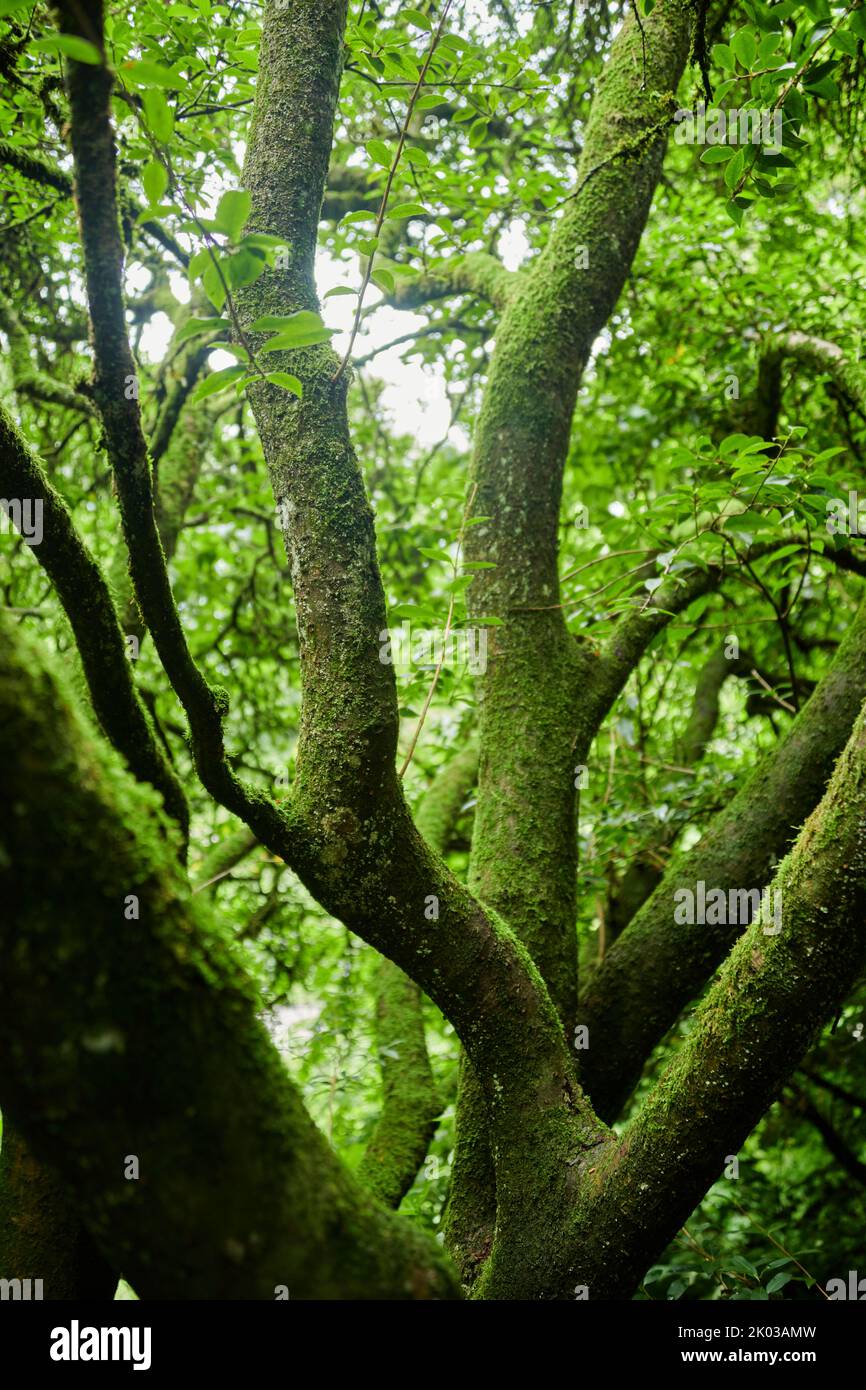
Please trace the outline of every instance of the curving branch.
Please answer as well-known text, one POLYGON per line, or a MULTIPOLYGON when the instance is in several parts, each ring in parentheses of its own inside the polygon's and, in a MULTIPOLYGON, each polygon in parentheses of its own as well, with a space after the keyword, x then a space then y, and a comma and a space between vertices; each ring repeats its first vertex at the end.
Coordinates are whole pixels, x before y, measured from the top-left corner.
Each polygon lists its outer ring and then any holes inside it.
POLYGON ((0 806, 0 890, 9 907, 0 926, 0 1102, 41 1163, 55 1165, 71 1188, 76 1210, 114 1269, 121 1269, 143 1299, 274 1299, 282 1285, 293 1298, 451 1298, 460 1296, 456 1281, 438 1244, 388 1212, 352 1179, 312 1122, 257 1014, 257 1000, 233 959, 230 942, 219 940, 201 897, 190 900, 186 878, 165 841, 153 793, 132 781, 111 751, 91 735, 39 650, 4 620, 0 645, 0 753, 9 793, 0 806), (141 919, 125 920, 127 895, 134 895, 141 919), (203 1172, 201 1154, 216 1156, 203 1172))
POLYGON ((467 295, 486 300, 501 312, 505 309, 512 298, 520 279, 519 273, 507 270, 498 257, 486 252, 473 252, 454 258, 454 266, 447 262, 431 272, 410 278, 398 278, 393 291, 384 295, 384 302, 396 308, 411 310, 454 295, 467 295))
POLYGON ((866 416, 866 367, 848 357, 838 345, 818 337, 796 331, 767 335, 761 346, 761 370, 770 376, 783 360, 791 360, 817 374, 829 376, 840 395, 866 416))
MULTIPOLYGON (((210 687, 192 658, 172 593, 156 519, 151 469, 138 400, 136 369, 127 334, 122 285, 124 256, 118 208, 115 153, 110 108, 113 77, 107 66, 66 61, 77 210, 81 232, 94 357, 93 393, 104 426, 106 446, 117 488, 123 530, 137 602, 167 675, 189 719, 194 764, 206 789, 228 809, 241 816, 262 839, 286 841, 292 835, 286 817, 270 799, 241 783, 232 769, 224 746, 222 726, 227 709, 226 691, 210 687)), ((102 0, 62 0, 57 11, 66 33, 85 38, 104 52, 102 0)))
MULTIPOLYGON (((458 883, 420 837, 408 813, 394 765, 399 724, 393 670, 379 661, 379 632, 386 626, 384 596, 376 559, 372 517, 349 435, 345 401, 346 383, 332 350, 321 345, 273 357, 303 382, 301 401, 266 382, 249 387, 291 564, 299 631, 303 698, 297 775, 291 803, 307 834, 290 862, 318 901, 411 976, 452 1021, 477 1070, 488 1105, 502 1182, 501 1231, 517 1233, 541 1187, 545 1205, 562 1205, 569 1171, 562 1155, 598 1142, 599 1127, 573 1084, 573 1067, 564 1035, 542 980, 526 951, 496 916, 458 883)), ((314 270, 319 201, 327 171, 342 52, 346 0, 308 0, 285 11, 272 2, 266 6, 253 128, 243 175, 253 199, 249 229, 279 236, 293 247, 292 263, 283 271, 264 274, 238 297, 244 325, 264 315, 317 309, 314 270), (286 118, 291 111, 314 113, 300 122, 286 118)))
MULTIPOLYGON (((590 715, 574 707, 593 660, 570 636, 561 610, 557 555, 563 480, 580 382, 594 342, 618 300, 640 240, 662 165, 673 96, 688 58, 690 6, 682 0, 662 0, 643 22, 628 14, 614 42, 592 104, 574 190, 541 253, 521 275, 502 316, 474 440, 472 471, 476 514, 490 519, 469 531, 466 558, 493 566, 478 572, 468 592, 472 614, 497 616, 483 687, 479 791, 469 882, 481 899, 501 914, 530 949, 570 1036, 577 1004, 576 895, 576 764, 583 762, 574 729, 590 725, 590 715)), ((458 1144, 477 1142, 484 1116, 466 1096, 458 1102, 458 1144)), ((511 1232, 503 1229, 498 1195, 496 1246, 521 1239, 533 1253, 544 1240, 528 1230, 526 1212, 511 1232)), ((483 1214, 467 1211, 460 1228, 476 1232, 484 1223, 483 1214)), ((452 1215, 460 1198, 456 1182, 451 1197, 452 1215)), ((490 1264, 499 1265, 495 1247, 490 1264)))
POLYGON ((93 707, 102 728, 138 780, 149 783, 161 793, 168 813, 179 823, 185 840, 188 831, 189 814, 183 789, 169 765, 132 678, 132 670, 113 601, 101 569, 76 530, 66 504, 49 481, 39 460, 32 454, 8 414, 0 406, 0 485, 6 498, 28 498, 41 503, 43 536, 31 549, 52 582, 75 635, 93 707))
POLYGON ((781 930, 772 915, 757 917, 740 938, 697 1014, 687 1040, 623 1135, 594 1160, 603 1195, 596 1202, 588 1195, 573 1225, 573 1274, 577 1281, 590 1284, 590 1298, 630 1297, 648 1265, 655 1261, 723 1168, 728 1154, 738 1151, 826 1022, 832 1018, 866 966, 866 846, 862 832, 866 816, 866 706, 860 712, 825 793, 772 880, 770 891, 781 904, 781 930), (594 1263, 603 1249, 608 1264, 600 1278, 594 1263))

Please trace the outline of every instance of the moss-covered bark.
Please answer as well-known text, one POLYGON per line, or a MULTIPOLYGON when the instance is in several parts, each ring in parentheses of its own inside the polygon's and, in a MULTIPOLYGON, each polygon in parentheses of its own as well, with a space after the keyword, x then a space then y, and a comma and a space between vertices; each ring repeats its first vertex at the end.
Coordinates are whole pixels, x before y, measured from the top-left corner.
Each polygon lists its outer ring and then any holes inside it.
POLYGON ((6 496, 38 500, 42 506, 42 538, 33 553, 50 578, 74 632, 95 713, 111 742, 122 753, 134 775, 160 791, 167 810, 187 835, 189 817, 185 795, 159 743, 146 710, 136 690, 117 613, 102 570, 77 533, 65 503, 50 482, 39 460, 32 454, 7 412, 0 407, 0 483, 6 496))
POLYGON ((688 1039, 621 1139, 606 1146, 590 1182, 588 1175, 573 1227, 574 1255, 569 1277, 589 1286, 589 1298, 630 1297, 647 1267, 658 1257, 723 1168, 727 1154, 736 1153, 815 1038, 817 1030, 833 1017, 866 964, 866 708, 860 713, 825 794, 773 878, 771 890, 782 902, 781 931, 772 919, 757 918, 740 938, 700 1009, 688 1039))
POLYGON ((383 957, 379 964, 376 981, 376 1033, 383 1090, 381 1114, 358 1170, 358 1178, 388 1206, 396 1208, 411 1186, 426 1155, 442 1110, 442 1102, 437 1093, 426 1045, 420 990, 394 963, 383 957))
POLYGON ((675 858, 660 885, 632 920, 589 981, 578 1018, 589 1028, 589 1046, 581 1055, 581 1075, 599 1114, 614 1119, 636 1082, 650 1052, 717 967, 740 932, 736 925, 680 924, 675 921, 675 893, 702 880, 708 887, 756 889, 765 885, 775 859, 783 855, 824 788, 866 693, 866 605, 861 607, 828 670, 778 748, 765 757, 723 812, 716 816, 695 848, 675 858))
POLYGON ((42 1280, 41 1296, 46 1300, 113 1299, 118 1277, 97 1249, 89 1233, 80 1225, 68 1187, 53 1168, 38 1161, 8 1118, 3 1123, 0 1145, 0 1279, 42 1280))
MULTIPOLYGON (((398 720, 392 669, 378 660, 378 634, 386 622, 372 522, 346 421, 345 383, 334 354, 324 346, 288 354, 284 365, 304 383, 301 402, 264 383, 249 388, 290 557, 299 627, 303 694, 299 765, 291 806, 304 830, 290 862, 326 909, 391 958, 425 990, 453 1023, 477 1070, 488 1105, 501 1190, 499 1217, 506 1262, 520 1263, 529 1289, 546 1258, 544 1222, 527 1234, 526 1213, 539 1199, 548 1212, 561 1209, 568 1177, 565 1157, 597 1141, 599 1128, 574 1083, 573 1066, 559 1019, 531 957, 495 914, 484 909, 431 852, 410 819, 394 769, 398 720), (437 915, 424 915, 435 899, 437 915)), ((266 8, 257 94, 244 178, 253 198, 249 229, 276 234, 293 246, 288 268, 263 275, 238 298, 245 324, 260 316, 315 308, 314 257, 318 211, 327 170, 340 67, 344 4, 311 0, 286 9, 266 8)))
POLYGON ((506 269, 497 257, 486 252, 472 252, 455 259, 455 266, 446 266, 435 273, 404 280, 386 297, 388 302, 401 309, 416 309, 428 303, 454 295, 466 295, 487 300, 498 310, 503 310, 515 292, 520 276, 506 269))
MULTIPOLYGON (((688 56, 689 8, 679 0, 666 0, 643 22, 644 38, 632 16, 625 21, 594 99, 574 193, 539 259, 519 277, 502 314, 474 442, 473 461, 474 511, 491 519, 468 533, 467 558, 496 566, 477 575, 469 594, 475 615, 496 615, 503 623, 492 630, 482 694, 480 773, 470 883, 480 898, 500 912, 527 945, 546 982, 568 1033, 572 1030, 577 1002, 575 911, 577 765, 583 764, 594 729, 589 711, 580 709, 580 692, 588 685, 594 659, 568 635, 560 603, 557 556, 563 473, 581 376, 595 339, 617 301, 643 230, 660 169, 673 96, 688 56)), ((457 1157, 448 1228, 478 1245, 475 1233, 488 1217, 476 1209, 460 1213, 462 1175, 477 1196, 487 1183, 472 1103, 465 1087, 458 1102, 458 1142, 472 1143, 475 1161, 457 1157)))
POLYGON ((154 792, 133 782, 115 757, 81 722, 38 650, 5 623, 0 644, 0 754, 9 792, 0 811, 0 890, 7 908, 0 931, 0 1103, 41 1161, 56 1166, 70 1186, 77 1210, 113 1267, 122 1269, 141 1297, 273 1299, 277 1285, 287 1285, 293 1298, 454 1297, 457 1285, 438 1246, 389 1213, 351 1180, 311 1121, 256 1013, 256 1003, 232 960, 230 943, 218 938, 199 898, 192 898, 169 845, 154 792))

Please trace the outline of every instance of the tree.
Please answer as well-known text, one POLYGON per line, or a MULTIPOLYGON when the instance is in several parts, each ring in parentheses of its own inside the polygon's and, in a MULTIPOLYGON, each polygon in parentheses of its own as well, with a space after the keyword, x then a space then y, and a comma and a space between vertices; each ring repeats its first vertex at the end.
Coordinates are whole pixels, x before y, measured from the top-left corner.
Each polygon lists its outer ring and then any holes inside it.
POLYGON ((670 0, 619 7, 352 4, 327 0, 105 13, 100 0, 59 0, 54 10, 10 4, 0 51, 10 84, 0 141, 6 191, 0 303, 8 406, 0 416, 0 482, 11 521, 0 660, 1 758, 10 794, 0 814, 0 873, 10 914, 0 933, 1 1272, 45 1276, 55 1296, 108 1297, 120 1273, 142 1298, 603 1298, 646 1296, 666 1249, 765 1116, 785 1112, 856 1179, 864 1165, 810 1089, 785 1090, 800 1063, 847 1092, 851 1058, 825 1058, 829 1024, 854 1010, 866 956, 866 625, 855 489, 866 420, 866 375, 857 358, 859 219, 840 216, 863 77, 863 12, 822 1, 714 7, 670 0), (275 1006, 332 986, 346 1012, 374 999, 382 1105, 357 1138, 338 1056, 325 1097, 305 1083, 321 1037, 288 1066, 274 1043, 275 1006), (423 310, 396 344, 434 364, 454 396, 449 436, 425 455, 393 426, 362 345, 377 313, 423 310), (426 1219, 405 1204, 456 1088, 448 1203, 426 1219), (356 268, 347 345, 336 353, 316 282, 320 257, 356 268), (398 656, 400 621, 438 633, 428 662, 398 656), (145 335, 163 319, 173 336, 155 361, 145 335), (518 270, 500 258, 518 228, 527 246, 518 270))

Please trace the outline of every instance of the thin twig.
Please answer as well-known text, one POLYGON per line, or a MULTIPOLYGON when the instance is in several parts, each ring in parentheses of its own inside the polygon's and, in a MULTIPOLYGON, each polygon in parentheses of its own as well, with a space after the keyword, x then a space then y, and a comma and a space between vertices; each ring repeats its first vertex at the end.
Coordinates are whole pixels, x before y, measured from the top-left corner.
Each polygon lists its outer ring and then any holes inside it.
MULTIPOLYGON (((373 239, 378 239, 386 215, 389 198, 408 132, 416 101, 424 84, 428 69, 443 32, 452 0, 446 0, 439 22, 430 42, 415 86, 409 101, 406 114, 377 215, 373 239)), ((368 259, 360 290, 348 346, 332 380, 337 381, 349 362, 360 325, 364 297, 371 278, 375 257, 375 249, 368 259)))
MULTIPOLYGON (((433 697, 444 662, 453 621, 456 595, 452 587, 440 654, 428 692, 406 756, 398 775, 401 780, 410 764, 433 697)), ((477 484, 473 484, 465 509, 458 538, 454 563, 455 578, 460 559, 466 526, 477 491, 477 484)))

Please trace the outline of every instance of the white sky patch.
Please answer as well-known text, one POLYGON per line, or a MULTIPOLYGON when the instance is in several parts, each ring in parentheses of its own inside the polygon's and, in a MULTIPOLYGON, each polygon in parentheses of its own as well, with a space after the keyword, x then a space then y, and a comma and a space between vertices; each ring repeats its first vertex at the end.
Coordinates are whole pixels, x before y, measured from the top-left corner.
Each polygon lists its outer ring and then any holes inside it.
MULTIPOLYGON (((449 432, 451 408, 446 392, 444 371, 439 366, 403 361, 401 356, 412 344, 403 343, 378 354, 365 370, 386 384, 381 403, 395 432, 412 435, 421 449, 427 449, 447 435, 456 448, 466 448, 466 436, 459 426, 449 432)), ((325 301, 327 291, 338 286, 361 287, 361 272, 357 261, 338 261, 326 253, 319 253, 316 269, 318 291, 323 300, 322 315, 326 326, 339 329, 333 340, 335 351, 342 355, 347 349, 357 301, 355 297, 340 296, 325 301)), ((353 349, 354 358, 360 358, 413 330, 425 327, 428 319, 423 314, 384 306, 364 320, 353 349)), ((367 286, 364 310, 381 303, 382 295, 374 286, 367 286)))
POLYGON ((521 221, 512 221, 500 236, 497 247, 497 253, 508 271, 517 271, 529 256, 530 250, 530 245, 524 225, 521 221))
POLYGON ((168 315, 160 310, 147 321, 142 330, 139 340, 139 349, 143 358, 152 364, 159 362, 165 354, 166 348, 173 332, 174 327, 168 315))

